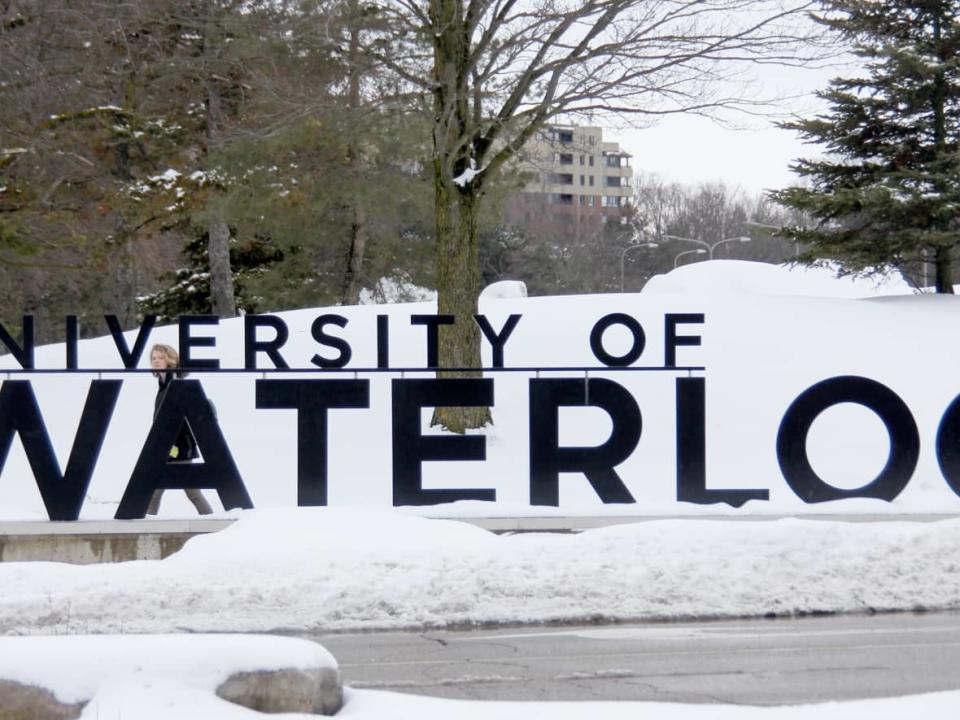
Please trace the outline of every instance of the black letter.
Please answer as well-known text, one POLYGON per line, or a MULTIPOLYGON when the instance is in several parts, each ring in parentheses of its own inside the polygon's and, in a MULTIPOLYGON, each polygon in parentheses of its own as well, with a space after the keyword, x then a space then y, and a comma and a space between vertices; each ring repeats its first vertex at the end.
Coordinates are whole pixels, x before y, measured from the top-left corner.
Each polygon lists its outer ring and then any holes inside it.
POLYGON ((29 381, 6 381, 0 388, 0 470, 5 463, 15 432, 19 434, 50 520, 72 521, 78 518, 122 384, 121 380, 96 380, 91 383, 66 468, 62 474, 29 381))
POLYGON ((455 321, 455 317, 451 315, 412 315, 410 319, 412 325, 423 325, 427 326, 427 367, 432 368, 437 368, 439 361, 438 362, 439 325, 452 325, 455 321))
POLYGON ((254 507, 220 429, 210 403, 198 380, 173 380, 165 395, 115 515, 115 519, 132 519, 143 518, 155 489, 215 489, 225 509, 254 507), (204 463, 168 462, 168 454, 185 422, 195 437, 204 463))
POLYGON ((344 339, 328 335, 324 331, 324 325, 333 324, 342 328, 347 326, 348 321, 346 317, 334 314, 327 314, 316 317, 311 327, 311 334, 318 343, 340 350, 339 358, 327 359, 315 354, 311 359, 311 363, 322 368, 342 368, 348 363, 352 355, 351 347, 344 339))
POLYGON ((256 380, 256 407, 272 409, 296 409, 298 422, 297 446, 298 450, 298 506, 323 506, 327 504, 327 444, 328 410, 332 408, 369 408, 369 380, 256 380))
POLYGON ((940 422, 936 438, 936 450, 939 467, 948 485, 955 494, 960 495, 960 411, 960 395, 958 395, 947 408, 940 422))
POLYGON ((219 324, 219 317, 211 315, 189 315, 179 317, 179 347, 181 362, 181 367, 192 369, 218 369, 220 365, 219 359, 193 359, 190 354, 193 347, 216 347, 216 337, 192 337, 191 328, 196 325, 214 326, 219 324))
POLYGON ((124 365, 128 370, 136 367, 145 348, 150 334, 156 322, 156 316, 152 315, 145 316, 132 351, 129 350, 118 319, 116 315, 105 315, 104 317, 124 365))
POLYGON ((389 368, 389 335, 388 331, 389 325, 389 315, 379 314, 377 317, 377 368, 389 368))
POLYGON ((762 489, 706 489, 705 436, 705 378, 677 378, 676 383, 676 425, 677 501, 700 504, 726 503, 734 507, 740 507, 750 500, 769 500, 769 491, 762 489))
POLYGON ((15 358, 23 369, 34 369, 34 320, 32 315, 27 315, 22 317, 22 346, 16 342, 0 322, 0 339, 15 358))
POLYGON ((609 367, 627 367, 639 358, 645 347, 645 334, 639 322, 629 315, 621 313, 611 313, 601 318, 594 326, 590 335, 590 345, 595 357, 609 367), (602 341, 604 332, 613 324, 619 324, 625 326, 631 333, 633 337, 633 344, 630 350, 624 355, 619 357, 611 355, 604 349, 602 341))
POLYGON ((677 336, 675 327, 679 324, 697 323, 702 324, 705 320, 704 314, 677 314, 667 313, 665 317, 665 367, 676 367, 676 348, 680 346, 701 346, 701 336, 677 336))
POLYGON ((908 483, 916 466, 919 455, 920 441, 917 426, 909 409, 899 396, 881 383, 867 378, 855 376, 838 376, 817 383, 798 396, 788 409, 781 422, 777 438, 777 454, 782 473, 795 494, 805 502, 814 503, 846 498, 863 497, 893 501, 908 483), (849 490, 838 489, 825 483, 811 467, 806 451, 806 440, 811 425, 818 415, 828 408, 844 402, 860 404, 874 411, 885 425, 890 438, 890 453, 886 464, 876 479, 861 488, 849 490))
POLYGON ((289 367, 279 351, 287 341, 289 337, 289 331, 282 318, 271 315, 244 315, 245 348, 245 369, 256 369, 256 353, 265 351, 276 368, 285 368, 289 367), (275 330, 275 339, 262 341, 257 339, 257 331, 258 327, 269 327, 275 330))
POLYGON ((79 318, 73 314, 66 316, 66 368, 72 370, 78 368, 79 318))
POLYGON ((425 407, 452 406, 458 407, 493 406, 493 379, 425 379, 421 380, 393 380, 393 505, 428 505, 465 500, 495 501, 496 495, 494 489, 422 489, 422 465, 424 461, 482 460, 486 458, 485 438, 481 436, 422 436, 421 431, 421 409, 425 407))
POLYGON ((564 472, 583 472, 603 503, 635 503, 634 499, 614 469, 632 454, 640 438, 642 427, 641 413, 632 395, 618 383, 604 379, 579 380, 569 379, 530 379, 530 504, 559 506, 559 473, 564 472), (610 438, 598 447, 559 447, 559 410, 560 406, 594 406, 602 408, 611 416, 613 426, 610 438))
POLYGON ((490 343, 492 348, 492 366, 498 368, 504 367, 504 357, 503 348, 522 316, 519 314, 511 314, 504 325, 499 334, 495 332, 486 317, 478 314, 474 316, 476 321, 484 335, 490 343))

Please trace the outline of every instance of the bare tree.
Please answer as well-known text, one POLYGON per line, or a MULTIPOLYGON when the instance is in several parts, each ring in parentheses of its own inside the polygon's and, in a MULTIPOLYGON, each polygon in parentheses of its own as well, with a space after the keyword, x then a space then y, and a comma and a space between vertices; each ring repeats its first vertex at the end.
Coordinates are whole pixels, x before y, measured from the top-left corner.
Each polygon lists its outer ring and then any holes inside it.
MULTIPOLYGON (((456 316, 456 324, 441 329, 439 355, 440 367, 473 368, 480 367, 480 335, 471 318, 476 311, 479 280, 476 215, 488 181, 531 137, 554 119, 608 113, 648 121, 670 113, 691 112, 708 114, 722 108, 756 106, 728 82, 747 61, 792 62, 798 58, 797 16, 812 4, 806 0, 372 0, 395 30, 392 39, 378 38, 366 49, 422 93, 433 119, 433 167, 439 301, 437 312, 456 316)), ((487 408, 447 408, 436 411, 433 421, 458 432, 486 424, 491 419, 487 408)))

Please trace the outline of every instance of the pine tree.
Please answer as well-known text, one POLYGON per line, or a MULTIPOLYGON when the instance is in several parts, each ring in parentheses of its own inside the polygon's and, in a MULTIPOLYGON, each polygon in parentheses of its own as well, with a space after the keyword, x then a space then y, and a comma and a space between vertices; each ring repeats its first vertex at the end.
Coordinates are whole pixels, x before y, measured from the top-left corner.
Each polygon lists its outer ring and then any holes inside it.
POLYGON ((816 118, 784 125, 799 131, 806 141, 823 144, 829 154, 823 159, 797 161, 791 168, 810 183, 808 188, 795 187, 772 193, 779 204, 809 213, 818 223, 810 228, 790 227, 783 233, 808 248, 802 259, 833 258, 851 272, 903 268, 927 260, 934 262, 937 293, 953 293, 953 255, 960 236, 957 217, 960 206, 960 180, 958 146, 960 139, 960 0, 830 0, 825 14, 815 18, 850 43, 856 55, 864 60, 865 76, 834 79, 820 95, 830 109, 816 118))
MULTIPOLYGON (((143 315, 156 315, 161 322, 172 322, 182 315, 215 314, 210 289, 211 278, 208 237, 203 235, 187 242, 184 251, 188 265, 171 273, 172 285, 155 293, 137 299, 139 309, 143 315)), ((257 239, 240 243, 233 242, 230 249, 230 265, 233 271, 233 292, 238 308, 247 313, 258 313, 260 299, 247 291, 246 283, 267 271, 270 266, 283 260, 283 253, 266 240, 257 239)))

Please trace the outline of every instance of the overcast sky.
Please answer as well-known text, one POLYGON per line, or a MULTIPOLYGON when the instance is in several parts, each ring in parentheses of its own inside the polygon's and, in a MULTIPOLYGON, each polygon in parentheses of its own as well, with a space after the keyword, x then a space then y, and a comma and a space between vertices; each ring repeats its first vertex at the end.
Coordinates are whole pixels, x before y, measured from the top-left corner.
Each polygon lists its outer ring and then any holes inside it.
MULTIPOLYGON (((663 120, 655 127, 640 130, 612 129, 604 131, 605 138, 615 141, 633 155, 634 173, 656 173, 665 179, 694 184, 706 181, 722 180, 750 194, 783 187, 796 182, 797 176, 790 172, 788 164, 800 157, 814 157, 820 153, 819 146, 802 144, 796 133, 775 127, 773 119, 742 117, 739 129, 727 129, 710 120, 694 116, 673 116, 663 120)), ((815 90, 825 89, 830 78, 850 72, 850 65, 842 68, 806 69, 771 68, 761 81, 764 89, 779 96, 801 96, 778 106, 781 113, 793 112, 805 116, 813 115, 821 104, 812 94, 815 90)))

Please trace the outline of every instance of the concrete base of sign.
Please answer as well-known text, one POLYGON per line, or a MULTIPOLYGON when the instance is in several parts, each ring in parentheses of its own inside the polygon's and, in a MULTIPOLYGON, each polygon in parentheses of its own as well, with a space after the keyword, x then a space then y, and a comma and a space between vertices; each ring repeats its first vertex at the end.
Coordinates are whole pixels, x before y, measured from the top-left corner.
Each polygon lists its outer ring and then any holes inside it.
POLYGON ((196 535, 219 531, 234 522, 228 519, 178 520, 162 520, 152 519, 140 521, 89 521, 67 522, 19 521, 0 522, 0 562, 44 561, 80 564, 162 559, 180 550, 188 539, 196 535))
POLYGON ((80 716, 101 685, 129 674, 130 667, 139 667, 141 676, 148 680, 161 678, 186 681, 196 687, 197 678, 209 671, 216 674, 223 665, 245 666, 245 670, 233 672, 221 682, 214 681, 207 687, 220 698, 253 710, 268 713, 298 713, 334 715, 342 708, 343 695, 339 669, 334 658, 319 645, 298 639, 262 636, 201 635, 173 636, 132 635, 128 636, 73 636, 0 639, 0 651, 16 652, 17 659, 11 666, 0 660, 0 717, 4 720, 73 720, 80 716), (78 679, 65 677, 63 666, 81 659, 89 663, 78 679), (262 660, 261 655, 268 644, 270 660, 262 660), (276 667, 286 664, 296 667, 276 667))
MULTIPOLYGON (((0 521, 0 562, 33 561, 48 561, 78 564, 162 559, 180 550, 188 539, 196 535, 218 531, 230 525, 234 519, 169 519, 84 521, 70 522, 18 521, 0 521)), ((462 518, 460 520, 496 533, 545 532, 574 532, 619 524, 660 520, 695 519, 707 520, 770 521, 788 517, 783 515, 741 515, 678 516, 572 516, 538 517, 462 518)), ((908 520, 915 521, 932 521, 960 517, 956 514, 902 515, 898 514, 844 515, 829 514, 793 516, 814 520, 859 522, 908 520)))

